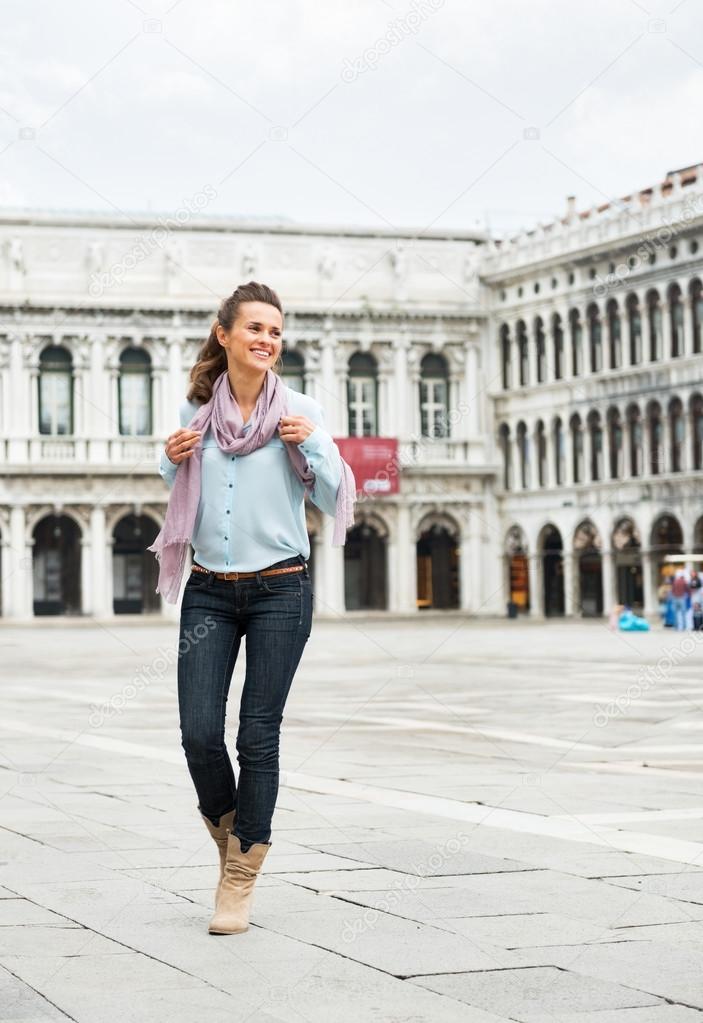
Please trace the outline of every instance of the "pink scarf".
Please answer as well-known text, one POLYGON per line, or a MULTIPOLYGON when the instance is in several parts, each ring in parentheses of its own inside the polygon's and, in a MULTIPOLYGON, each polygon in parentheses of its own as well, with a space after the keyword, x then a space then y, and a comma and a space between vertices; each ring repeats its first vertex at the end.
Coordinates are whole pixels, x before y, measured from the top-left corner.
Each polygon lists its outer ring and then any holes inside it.
MULTIPOLYGON (((226 369, 214 382, 211 399, 200 407, 187 427, 201 432, 201 441, 192 449, 194 454, 181 463, 170 494, 164 524, 153 544, 147 549, 154 552, 159 563, 159 578, 156 592, 162 594, 167 602, 176 603, 200 500, 202 439, 209 426, 218 445, 223 451, 245 455, 267 443, 277 430, 281 416, 288 415, 283 382, 277 374, 268 368, 263 386, 256 403, 247 433, 243 433, 243 420, 238 404, 232 394, 226 369)), ((339 547, 345 543, 347 529, 353 524, 356 485, 352 470, 342 458, 342 477, 337 493, 335 519, 332 544, 339 547)), ((303 454, 296 444, 285 442, 293 469, 305 488, 308 497, 314 488, 315 476, 303 454)))

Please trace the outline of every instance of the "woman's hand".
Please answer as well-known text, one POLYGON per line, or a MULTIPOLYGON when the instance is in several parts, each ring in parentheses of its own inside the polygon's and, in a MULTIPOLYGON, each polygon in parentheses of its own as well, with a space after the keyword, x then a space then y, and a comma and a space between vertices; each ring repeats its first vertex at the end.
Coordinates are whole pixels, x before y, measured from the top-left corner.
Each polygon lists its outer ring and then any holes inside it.
POLYGON ((304 416, 285 416, 280 418, 279 427, 279 437, 285 442, 299 444, 307 438, 313 431, 316 425, 311 420, 304 416))
POLYGON ((199 443, 201 437, 201 433, 197 431, 193 431, 186 428, 180 428, 167 438, 165 445, 165 452, 170 461, 175 464, 179 464, 183 461, 192 456, 194 447, 199 443))

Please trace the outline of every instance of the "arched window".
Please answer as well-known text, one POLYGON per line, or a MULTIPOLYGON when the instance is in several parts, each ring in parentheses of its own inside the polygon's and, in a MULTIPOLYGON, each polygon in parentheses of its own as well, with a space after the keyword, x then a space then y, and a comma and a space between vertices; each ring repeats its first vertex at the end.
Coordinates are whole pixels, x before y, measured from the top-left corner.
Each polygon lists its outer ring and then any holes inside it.
POLYGON ((677 397, 673 397, 669 403, 668 409, 669 425, 670 459, 670 472, 682 472, 685 437, 685 425, 682 401, 677 397))
POLYGON ((622 352, 621 323, 618 305, 615 299, 611 299, 608 303, 607 308, 608 337, 609 345, 609 365, 611 369, 618 369, 622 364, 622 352))
POLYGON ((656 361, 661 358, 662 342, 662 315, 659 295, 655 288, 647 292, 647 314, 649 346, 649 357, 650 361, 656 361))
POLYGON ((349 436, 377 436, 377 371, 376 362, 371 354, 358 352, 350 357, 347 388, 347 393, 349 428, 349 436))
POLYGON ((618 479, 622 477, 623 473, 622 461, 623 451, 623 433, 621 417, 618 409, 613 407, 608 410, 607 418, 608 428, 608 439, 609 473, 611 479, 618 479))
POLYGON ((562 379, 564 371, 564 333, 561 318, 559 314, 555 313, 552 318, 552 335, 554 359, 554 375, 557 380, 562 379))
POLYGON ((703 350, 702 338, 703 318, 703 285, 700 279, 694 279, 689 286, 690 293, 693 354, 700 354, 703 350))
POLYGON ((629 357, 631 365, 638 365, 642 360, 642 330, 641 317, 638 298, 636 294, 630 294, 627 299, 627 309, 629 340, 629 357))
POLYGON ((639 477, 642 473, 643 462, 642 451, 642 421, 640 409, 636 404, 631 404, 627 410, 628 439, 629 461, 629 472, 632 477, 639 477))
POLYGON ((520 484, 523 489, 527 489, 530 485, 529 472, 529 457, 527 428, 525 423, 522 421, 517 424, 517 441, 520 476, 520 484))
POLYGON ((503 458, 503 485, 505 490, 510 490, 512 487, 512 450, 510 434, 510 427, 506 424, 501 424, 499 431, 499 443, 503 458))
POLYGON ((593 302, 587 309, 588 334, 589 344, 590 372, 594 373, 599 372, 602 368, 602 328, 598 306, 593 302))
POLYGON ((38 383, 39 391, 39 433, 47 435, 68 435, 73 433, 73 392, 72 359, 70 352, 61 346, 49 345, 40 353, 38 383))
POLYGON ((446 362, 443 356, 436 354, 426 354, 421 362, 420 395, 421 435, 426 437, 441 438, 449 435, 448 420, 448 370, 446 362))
POLYGON ((297 392, 304 393, 305 387, 305 364, 302 355, 297 351, 284 348, 282 356, 282 367, 280 373, 281 378, 286 385, 297 392))
POLYGON ((120 435, 143 436, 152 434, 152 389, 151 358, 145 350, 133 346, 122 351, 119 362, 118 391, 119 421, 119 431, 120 435))
POLYGON ((580 320, 580 315, 578 309, 572 309, 569 314, 569 320, 572 366, 572 376, 579 376, 583 369, 582 346, 582 328, 580 320))
POLYGON ((529 381, 529 362, 528 341, 525 321, 519 320, 516 327, 517 336, 519 367, 519 381, 521 386, 527 385, 529 381))
POLYGON ((590 443, 590 477, 592 481, 600 481, 603 477, 603 434, 600 413, 594 410, 589 413, 587 421, 590 443))
POLYGON ((572 462, 572 475, 574 484, 583 482, 583 431, 581 419, 578 414, 574 414, 571 418, 569 424, 571 436, 572 462))
POLYGON ((536 370, 537 382, 544 382, 546 379, 546 343, 542 317, 537 317, 534 324, 535 338, 536 366, 536 370))
POLYGON ((552 430, 553 442, 555 484, 559 486, 563 485, 565 481, 564 460, 564 436, 562 422, 558 416, 554 421, 552 430))
POLYGON ((650 452, 649 463, 649 470, 652 475, 659 475, 663 470, 663 430, 661 414, 661 406, 655 401, 649 404, 647 410, 647 424, 650 452))
POLYGON ((504 390, 510 389, 512 383, 511 344, 509 333, 509 328, 507 324, 503 324, 500 329, 500 345, 502 373, 502 385, 504 390))
POLYGON ((537 469, 538 485, 543 488, 547 483, 547 440, 543 420, 538 420, 535 430, 535 437, 537 460, 537 469))
POLYGON ((671 341, 671 357, 677 357, 683 354, 683 315, 684 317, 683 305, 681 301, 681 290, 678 284, 674 283, 669 287, 667 295, 669 306, 671 341))
POLYGON ((691 395, 690 402, 691 449, 692 463, 692 470, 703 470, 703 396, 699 393, 691 395))

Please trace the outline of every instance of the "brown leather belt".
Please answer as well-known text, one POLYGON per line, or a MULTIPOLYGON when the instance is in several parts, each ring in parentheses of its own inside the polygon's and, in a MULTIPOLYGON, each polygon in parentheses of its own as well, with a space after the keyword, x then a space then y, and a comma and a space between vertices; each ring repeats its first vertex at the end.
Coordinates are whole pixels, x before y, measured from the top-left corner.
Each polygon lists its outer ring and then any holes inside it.
MULTIPOLYGON (((307 566, 307 561, 305 565, 301 564, 293 566, 261 570, 260 572, 244 572, 240 571, 224 572, 220 572, 212 571, 214 577, 220 579, 234 581, 245 578, 254 578, 259 574, 263 576, 303 571, 307 566)), ((211 571, 194 562, 190 571, 205 573, 210 573, 211 571)))

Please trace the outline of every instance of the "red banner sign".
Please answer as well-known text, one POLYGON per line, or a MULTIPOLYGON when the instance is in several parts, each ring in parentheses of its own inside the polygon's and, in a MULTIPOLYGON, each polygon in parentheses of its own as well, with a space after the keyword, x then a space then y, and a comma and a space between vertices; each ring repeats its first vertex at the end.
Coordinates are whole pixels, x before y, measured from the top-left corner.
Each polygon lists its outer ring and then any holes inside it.
POLYGON ((352 437, 334 438, 342 456, 352 469, 356 483, 356 492, 369 496, 382 496, 399 493, 399 480, 398 443, 397 438, 387 438, 375 437, 352 437))

